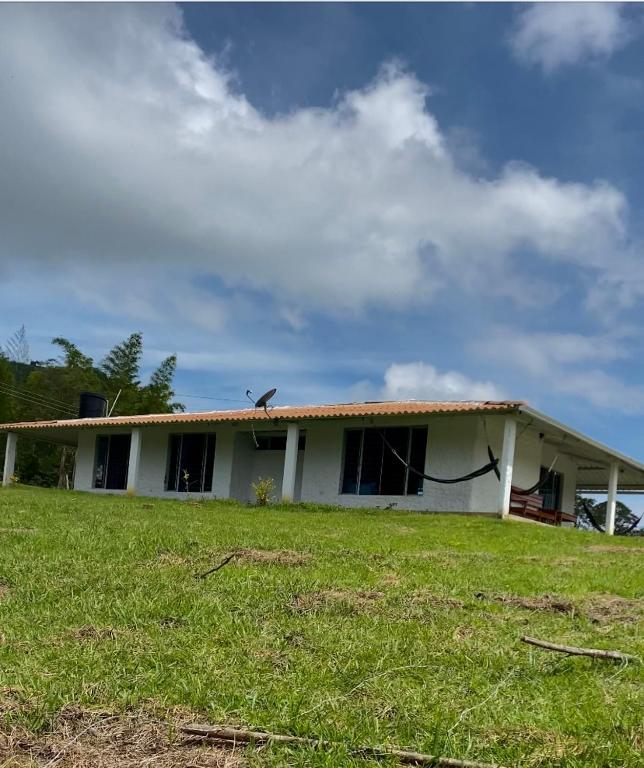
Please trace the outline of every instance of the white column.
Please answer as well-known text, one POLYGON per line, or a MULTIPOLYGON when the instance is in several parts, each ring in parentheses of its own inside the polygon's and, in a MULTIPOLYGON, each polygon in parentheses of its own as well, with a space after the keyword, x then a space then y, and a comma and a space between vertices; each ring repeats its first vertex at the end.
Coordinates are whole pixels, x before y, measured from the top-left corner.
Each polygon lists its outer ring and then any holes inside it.
POLYGON ((132 428, 129 458, 127 482, 127 493, 133 494, 137 491, 141 451, 141 447, 142 433, 140 428, 132 428))
POLYGON ((613 536, 615 523, 617 489, 619 473, 619 465, 616 463, 612 463, 609 468, 609 475, 608 492, 606 514, 605 533, 613 536))
POLYGON ((499 513, 502 518, 508 518, 510 511, 510 499, 513 471, 516 436, 516 419, 507 416, 504 423, 503 442, 499 469, 500 473, 499 494, 499 513))
POLYGON ((282 501, 293 501, 294 497, 297 465, 298 453, 299 431, 299 427, 297 423, 289 423, 287 429, 287 437, 284 461, 282 492, 282 501))
POLYGON ((235 433, 232 431, 225 431, 221 430, 217 432, 216 441, 215 460, 212 490, 214 496, 225 499, 231 497, 232 493, 232 487, 235 447, 235 433))
POLYGON ((13 432, 9 432, 7 435, 5 451, 3 475, 2 486, 9 486, 11 482, 11 478, 14 474, 15 466, 17 439, 17 433, 13 432))

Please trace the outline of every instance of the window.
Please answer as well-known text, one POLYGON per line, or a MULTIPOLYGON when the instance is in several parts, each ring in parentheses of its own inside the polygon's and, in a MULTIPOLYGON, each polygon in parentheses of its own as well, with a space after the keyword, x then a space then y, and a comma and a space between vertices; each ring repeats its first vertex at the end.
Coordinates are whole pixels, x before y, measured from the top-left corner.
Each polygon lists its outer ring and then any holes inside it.
MULTIPOLYGON (((285 451, 287 438, 285 433, 281 434, 256 434, 256 450, 278 450, 285 451)), ((306 437, 304 433, 300 433, 298 440, 298 450, 304 450, 306 437)))
POLYGON ((166 490, 182 492, 208 492, 212 490, 215 450, 215 434, 195 433, 170 435, 168 455, 168 468, 166 478, 166 490))
POLYGON ((96 439, 94 480, 94 487, 112 490, 122 490, 126 488, 130 449, 131 435, 99 435, 96 439))
POLYGON ((543 498, 543 509, 549 510, 560 511, 561 507, 561 493, 563 481, 563 475, 558 472, 552 471, 548 478, 548 468, 541 466, 540 477, 540 482, 546 481, 539 491, 539 493, 543 498))
POLYGON ((344 462, 341 492, 345 494, 376 495, 421 495, 423 491, 423 478, 410 471, 392 452, 383 439, 383 433, 387 442, 406 463, 420 472, 424 471, 427 437, 427 427, 396 427, 394 428, 378 428, 350 429, 345 432, 344 462))

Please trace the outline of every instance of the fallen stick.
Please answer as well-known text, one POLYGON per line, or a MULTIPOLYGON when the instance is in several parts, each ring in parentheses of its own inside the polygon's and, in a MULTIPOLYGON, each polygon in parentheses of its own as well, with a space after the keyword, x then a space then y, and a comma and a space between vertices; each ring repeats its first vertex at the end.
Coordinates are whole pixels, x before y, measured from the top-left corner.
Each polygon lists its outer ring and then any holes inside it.
POLYGON ((197 579, 205 579, 209 575, 219 570, 240 554, 240 552, 236 551, 226 557, 217 565, 205 572, 196 576, 197 579))
MULTIPOLYGON (((282 734, 277 734, 230 727, 223 725, 213 725, 189 724, 179 729, 184 733, 209 739, 236 744, 260 744, 277 743, 294 744, 326 749, 344 745, 340 742, 282 734)), ((395 757, 400 763, 409 764, 436 766, 447 768, 502 768, 497 765, 437 756, 394 748, 382 747, 360 746, 349 748, 349 752, 354 755, 382 758, 395 757)))
POLYGON ((525 643, 553 651, 557 651, 571 655, 577 655, 621 661, 627 661, 639 662, 639 657, 617 651, 576 647, 557 644, 541 640, 527 636, 521 636, 521 641, 525 643))

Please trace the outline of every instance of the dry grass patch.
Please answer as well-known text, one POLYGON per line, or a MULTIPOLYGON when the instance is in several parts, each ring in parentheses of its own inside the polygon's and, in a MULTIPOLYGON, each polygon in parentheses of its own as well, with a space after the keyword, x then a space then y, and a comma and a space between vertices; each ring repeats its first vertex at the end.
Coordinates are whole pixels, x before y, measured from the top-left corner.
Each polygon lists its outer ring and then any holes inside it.
POLYGON ((2 722, 1 717, 13 713, 23 711, 29 707, 30 703, 22 688, 13 686, 5 686, 0 688, 0 723, 2 722))
POLYGON ((388 586, 390 587, 397 586, 401 583, 401 579, 399 575, 395 573, 388 573, 383 575, 381 579, 381 584, 384 586, 388 586))
POLYGON ((489 595, 481 592, 474 595, 477 599, 489 601, 513 607, 521 608, 533 611, 549 611, 558 613, 573 614, 575 611, 575 606, 571 601, 561 598, 549 595, 535 596, 520 596, 508 594, 503 594, 489 595))
POLYGON ((408 554, 407 556, 416 557, 429 560, 436 560, 446 563, 452 563, 455 565, 460 565, 460 561, 466 560, 483 561, 488 561, 493 560, 497 557, 494 553, 474 551, 466 551, 454 549, 438 549, 434 550, 422 550, 415 553, 408 554))
POLYGON ((452 634, 453 640, 457 642, 463 642, 471 638, 475 633, 474 628, 470 626, 466 625, 467 626, 461 626, 456 628, 452 634))
POLYGON ((49 733, 36 734, 18 726, 5 726, 0 728, 0 764, 5 768, 32 768, 48 766, 59 768, 138 768, 147 764, 159 768, 237 768, 246 763, 234 750, 206 744, 177 735, 177 727, 183 723, 168 723, 143 713, 116 716, 105 713, 68 709, 61 712, 49 733))
POLYGON ((158 556, 154 562, 155 565, 164 566, 178 566, 187 564, 188 560, 185 558, 175 553, 167 552, 163 552, 158 556))
POLYGON ((298 552, 291 550, 271 550, 249 549, 243 549, 238 551, 237 558, 240 562, 251 563, 261 563, 287 565, 302 565, 308 562, 311 558, 311 554, 298 552))
POLYGON ((616 553, 623 554, 623 553, 643 555, 644 553, 644 548, 630 547, 615 545, 591 545, 584 548, 587 551, 601 553, 616 553))
POLYGON ((485 740, 492 744, 515 745, 530 750, 522 762, 526 766, 547 766, 558 765, 563 759, 581 755, 584 751, 584 746, 574 736, 545 730, 529 725, 518 725, 499 728, 484 734, 485 740))
POLYGON ((376 601, 385 597, 382 591, 328 589, 314 592, 298 595, 291 600, 289 607, 297 613, 310 613, 338 606, 348 607, 352 609, 364 610, 376 601))
POLYGON ((573 601, 550 595, 534 596, 519 596, 507 594, 490 595, 478 592, 475 596, 479 599, 533 611, 547 611, 572 615, 577 614, 585 617, 591 621, 600 624, 613 622, 630 623, 639 621, 644 615, 644 600, 639 598, 626 598, 611 594, 593 596, 581 601, 577 604, 573 601))
POLYGON ((416 533, 418 529, 408 526, 401 525, 394 527, 393 532, 399 534, 407 534, 416 533))
POLYGON ((537 562, 549 566, 570 566, 578 563, 583 562, 581 558, 572 556, 570 557, 557 558, 553 559, 545 558, 543 556, 531 555, 526 556, 521 556, 516 558, 516 561, 521 562, 535 563, 537 562))
POLYGON ((118 630, 111 627, 103 627, 99 628, 91 625, 86 625, 77 628, 71 629, 66 633, 65 637, 73 639, 82 642, 100 642, 110 640, 115 640, 121 635, 126 634, 122 630, 118 630))
POLYGON ((585 616, 595 623, 603 624, 612 622, 627 623, 634 623, 641 620, 644 616, 644 600, 639 598, 626 598, 615 595, 598 595, 583 601, 582 610, 585 616))

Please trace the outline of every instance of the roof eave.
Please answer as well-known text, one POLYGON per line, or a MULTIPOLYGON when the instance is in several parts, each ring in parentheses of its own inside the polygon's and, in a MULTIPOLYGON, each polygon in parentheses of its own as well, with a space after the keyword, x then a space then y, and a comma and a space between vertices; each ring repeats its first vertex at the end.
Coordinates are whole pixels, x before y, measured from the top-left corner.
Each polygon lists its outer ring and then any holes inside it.
POLYGON ((582 442, 587 444, 629 466, 638 471, 644 472, 644 464, 594 439, 575 429, 568 426, 532 407, 525 405, 518 408, 518 411, 532 418, 540 420, 549 426, 559 430, 582 442))

